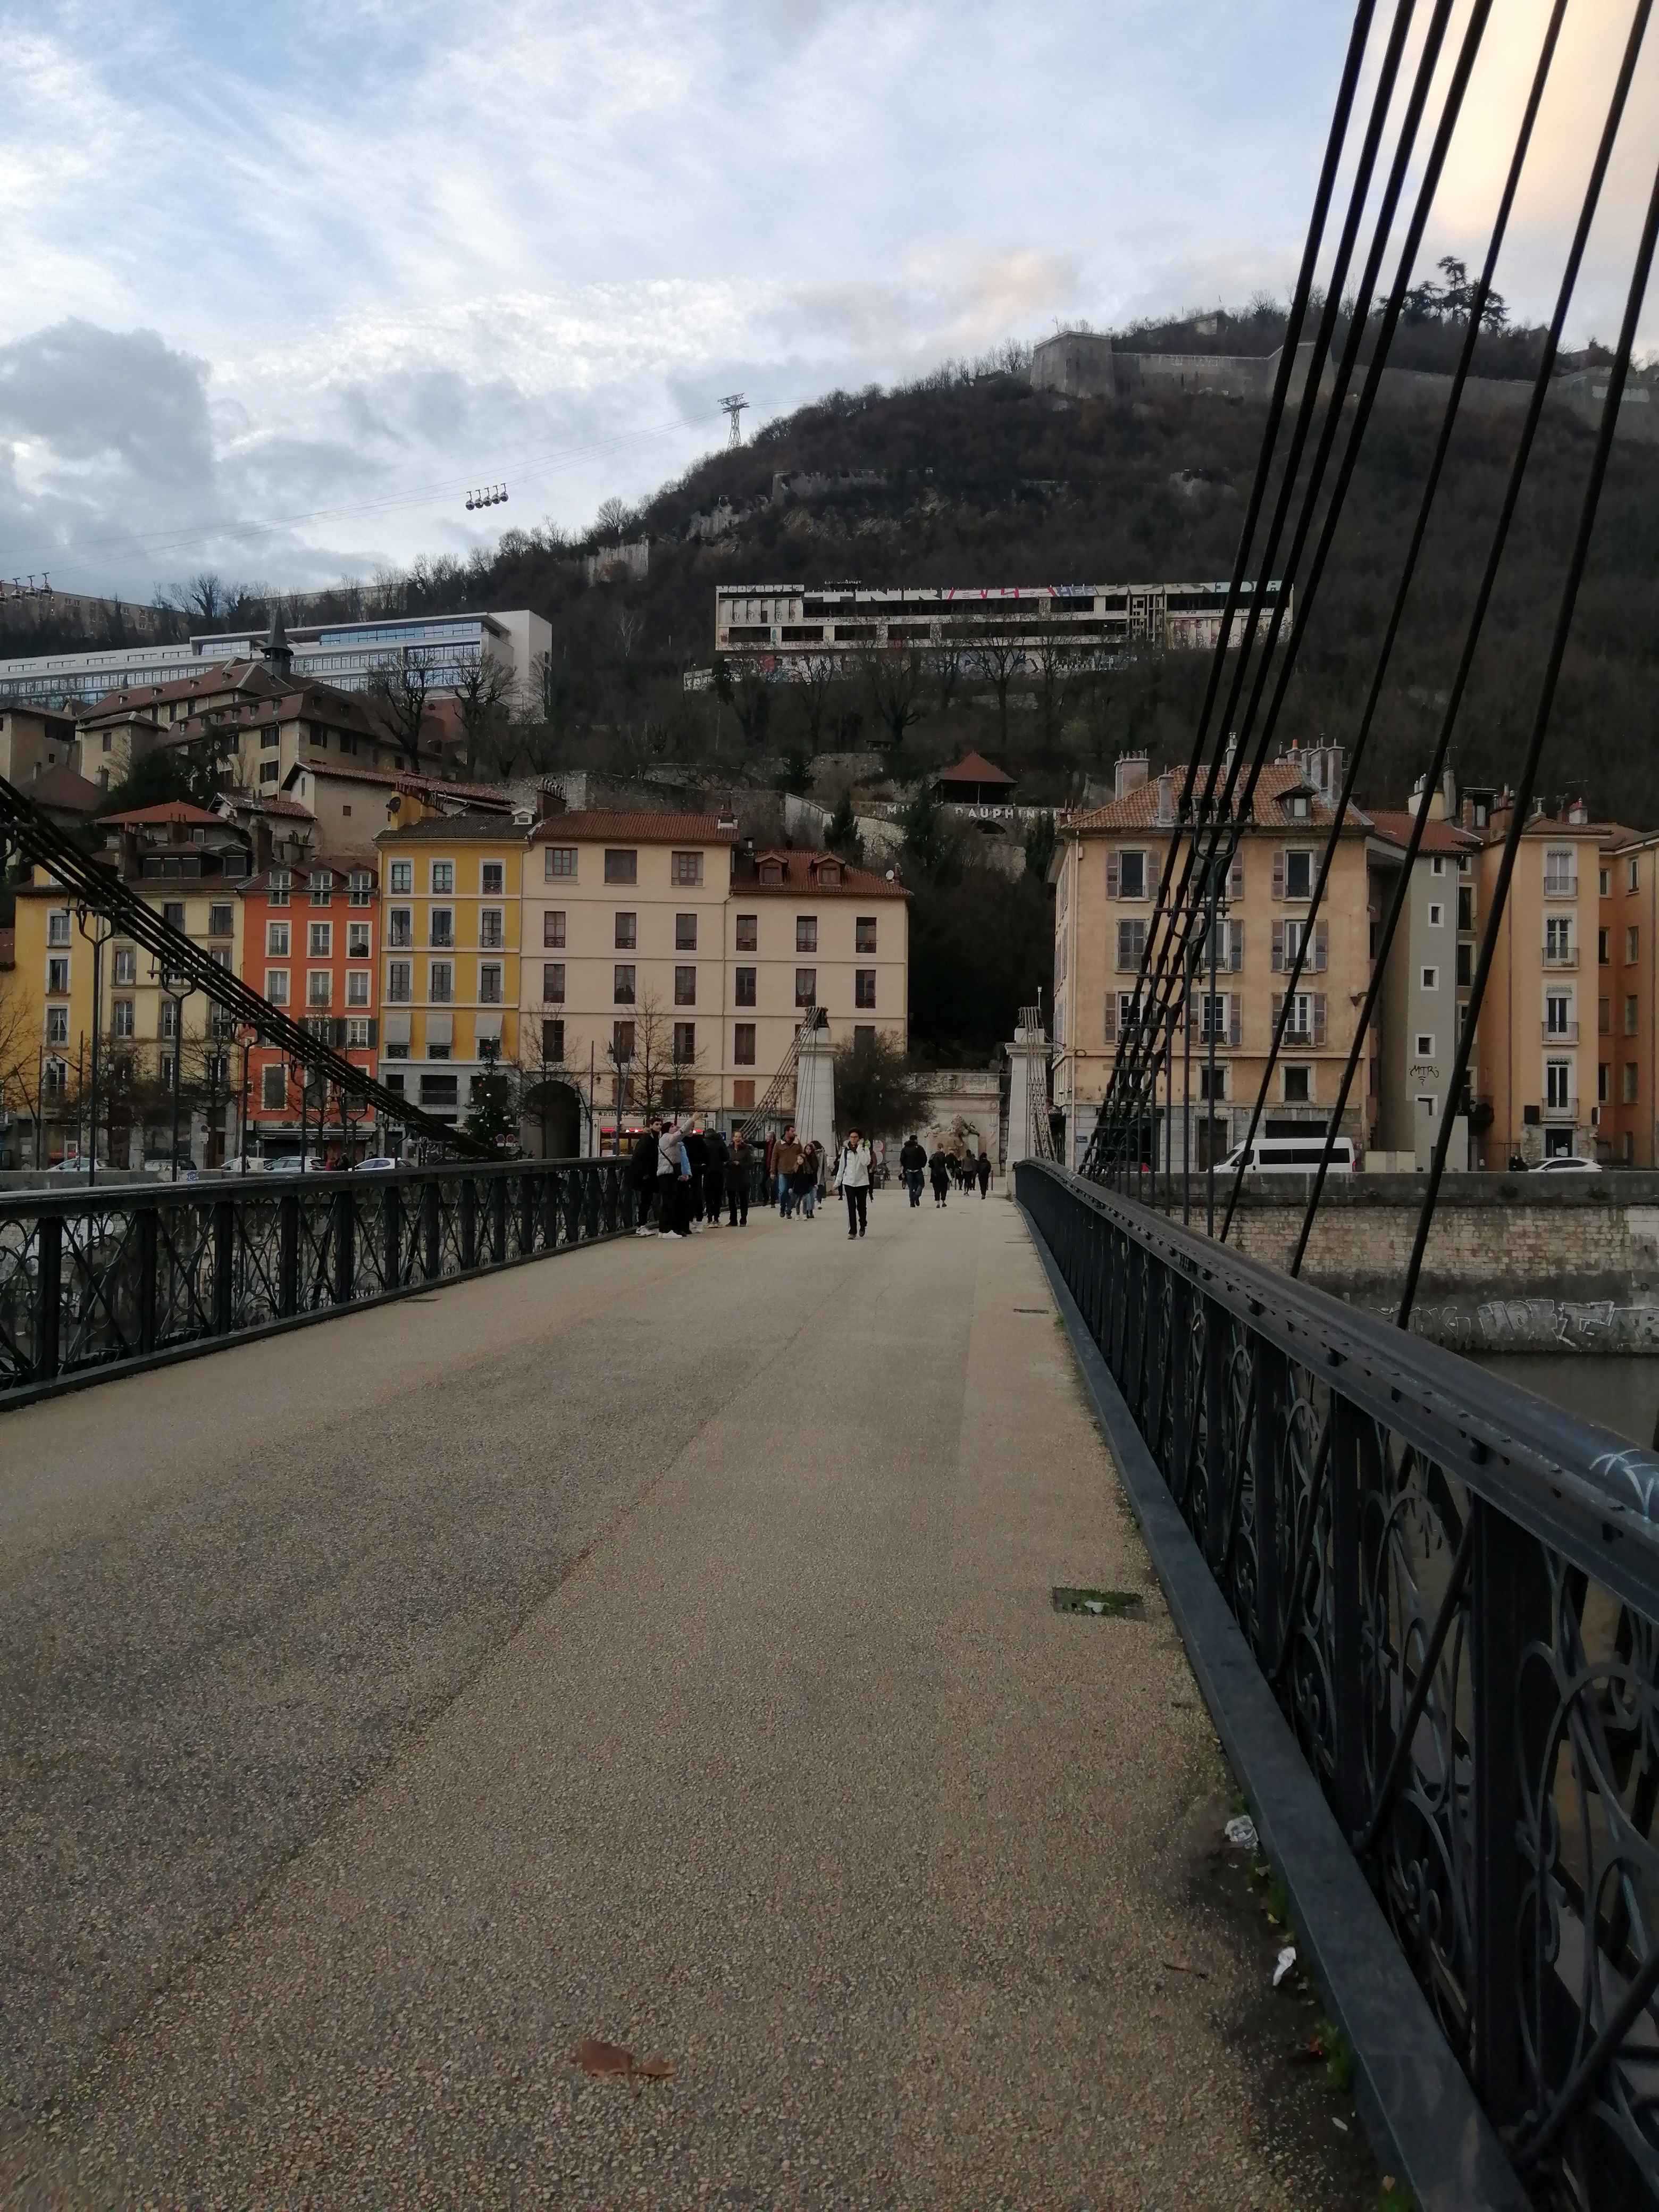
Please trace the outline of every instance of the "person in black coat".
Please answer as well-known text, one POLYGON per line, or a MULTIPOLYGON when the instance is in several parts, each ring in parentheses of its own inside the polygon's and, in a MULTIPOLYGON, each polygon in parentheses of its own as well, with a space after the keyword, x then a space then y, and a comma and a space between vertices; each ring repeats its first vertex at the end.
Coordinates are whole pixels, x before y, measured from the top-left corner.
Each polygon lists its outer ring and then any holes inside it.
POLYGON ((706 1139, 702 1130, 688 1129, 684 1135, 686 1157, 690 1170, 690 1193, 691 1212, 696 1221, 701 1224, 704 1220, 705 1201, 705 1179, 708 1157, 706 1139))
POLYGON ((913 1133, 907 1139, 899 1154, 899 1164, 903 1176, 910 1205, 914 1209, 920 1206, 921 1191, 927 1168, 927 1153, 913 1133))
POLYGON ((929 1159, 930 1177, 936 1206, 943 1208, 947 1203, 951 1164, 950 1158, 942 1148, 935 1151, 929 1159))
POLYGON ((728 1226, 747 1225, 750 1175, 750 1155, 747 1143, 740 1128, 735 1131, 728 1146, 725 1170, 725 1183, 728 1226))
POLYGON ((992 1164, 988 1153, 981 1147, 975 1164, 976 1176, 981 1201, 986 1198, 992 1176, 992 1164))
POLYGON ((647 1129, 637 1138, 628 1161, 624 1176, 628 1188, 635 1194, 637 1236, 650 1236, 658 1233, 651 1225, 651 1216, 657 1189, 659 1156, 658 1137, 654 1131, 647 1129))
POLYGON ((703 1194, 706 1213, 710 1225, 718 1225, 724 1188, 727 1153, 726 1139, 717 1128, 712 1127, 703 1133, 702 1139, 704 1150, 703 1194))

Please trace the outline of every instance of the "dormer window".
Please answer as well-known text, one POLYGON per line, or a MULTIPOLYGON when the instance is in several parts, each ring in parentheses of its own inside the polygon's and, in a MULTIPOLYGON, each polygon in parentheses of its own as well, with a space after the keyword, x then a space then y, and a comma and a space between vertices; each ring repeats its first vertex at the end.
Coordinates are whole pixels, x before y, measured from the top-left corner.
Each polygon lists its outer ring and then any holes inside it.
POLYGON ((763 884, 772 885, 781 884, 783 879, 782 865, 778 860, 768 860, 760 863, 759 879, 763 884))
POLYGON ((1310 818, 1310 799, 1308 792, 1298 790, 1289 793, 1288 811, 1293 819, 1304 820, 1310 818))
POLYGON ((824 862, 819 871, 819 882, 827 886, 837 886, 841 880, 841 872, 838 864, 832 862, 824 862))

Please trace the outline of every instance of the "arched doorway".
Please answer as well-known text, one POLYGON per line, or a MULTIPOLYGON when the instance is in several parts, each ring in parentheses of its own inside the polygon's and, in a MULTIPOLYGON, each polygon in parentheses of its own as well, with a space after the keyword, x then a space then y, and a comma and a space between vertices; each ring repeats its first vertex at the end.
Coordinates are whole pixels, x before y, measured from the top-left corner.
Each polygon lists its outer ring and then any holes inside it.
POLYGON ((574 1158, 581 1153, 584 1116, 582 1096, 572 1085, 550 1077, 526 1087, 523 1102, 525 1148, 534 1156, 547 1158, 574 1158))

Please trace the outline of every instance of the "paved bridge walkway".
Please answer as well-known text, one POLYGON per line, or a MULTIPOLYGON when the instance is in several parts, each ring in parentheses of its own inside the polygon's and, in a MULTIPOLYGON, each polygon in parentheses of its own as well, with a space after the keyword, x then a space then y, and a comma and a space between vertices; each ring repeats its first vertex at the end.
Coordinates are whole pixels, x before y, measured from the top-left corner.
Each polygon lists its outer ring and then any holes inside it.
POLYGON ((1351 2202, 1265 2105, 1247 2018, 1264 1987, 1259 1948, 1204 1887, 1224 1803, 1209 1724, 1093 1427, 1020 1214, 999 1195, 916 1212, 884 1194, 861 1245, 828 1218, 596 1249, 0 1418, 0 2201, 15 2205, 1305 2206, 1351 2202), (677 2078, 642 2087, 585 2077, 568 2055, 587 2035, 672 2060, 677 2078), (1057 1582, 1144 1589, 1146 1619, 1103 1624, 1054 1613, 1057 1582))

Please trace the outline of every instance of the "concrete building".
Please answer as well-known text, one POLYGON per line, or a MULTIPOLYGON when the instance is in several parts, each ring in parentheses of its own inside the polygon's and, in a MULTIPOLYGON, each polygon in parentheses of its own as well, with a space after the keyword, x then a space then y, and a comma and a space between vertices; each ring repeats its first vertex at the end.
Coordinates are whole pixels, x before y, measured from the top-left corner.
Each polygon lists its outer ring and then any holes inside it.
POLYGON ((48 768, 64 766, 77 768, 74 718, 40 708, 0 707, 0 776, 20 787, 48 768))
MULTIPOLYGON (((241 886, 246 981, 353 1065, 374 1073, 378 1045, 380 896, 378 857, 374 850, 325 852, 314 839, 315 823, 306 823, 303 834, 273 838, 274 856, 241 886)), ((251 1158, 312 1152, 348 1164, 380 1150, 374 1107, 327 1089, 276 1048, 255 1043, 237 1071, 248 1120, 246 1146, 251 1158)))
MULTIPOLYGON (((1018 673, 1035 673, 1044 653, 1060 647, 1087 656, 1104 656, 1134 644, 1176 650, 1212 650, 1219 636, 1228 583, 1221 582, 1086 584, 996 587, 921 586, 877 588, 852 585, 735 584, 715 586, 715 653, 754 661, 786 681, 814 660, 851 661, 859 653, 900 647, 956 651, 971 670, 975 654, 1021 650, 1018 673)), ((1236 614, 1230 644, 1241 636, 1243 616, 1236 614)), ((1268 605, 1275 603, 1279 586, 1268 586, 1268 605)))
MULTIPOLYGON (((453 690, 483 662, 496 662, 506 670, 512 699, 527 703, 538 690, 538 659, 551 648, 551 628, 544 617, 522 610, 297 625, 285 631, 295 676, 321 679, 339 691, 360 691, 375 670, 412 660, 422 667, 433 691, 453 690)), ((125 646, 86 652, 52 653, 0 659, 0 704, 25 702, 75 708, 108 699, 111 694, 170 684, 223 664, 257 661, 268 641, 264 631, 201 632, 181 642, 125 646)))

